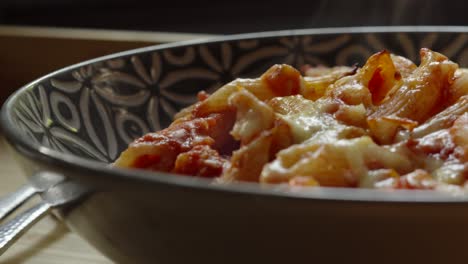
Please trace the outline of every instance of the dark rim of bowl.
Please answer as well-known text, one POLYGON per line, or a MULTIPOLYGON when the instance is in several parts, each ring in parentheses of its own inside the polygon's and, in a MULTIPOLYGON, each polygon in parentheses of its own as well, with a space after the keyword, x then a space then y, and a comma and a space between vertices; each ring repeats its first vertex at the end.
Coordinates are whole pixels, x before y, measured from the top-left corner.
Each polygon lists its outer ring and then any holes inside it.
POLYGON ((119 57, 125 57, 141 53, 193 45, 240 40, 323 34, 339 34, 388 33, 409 32, 468 33, 468 26, 392 26, 388 27, 359 27, 327 28, 288 30, 265 32, 242 34, 186 41, 152 46, 121 52, 89 60, 66 67, 44 76, 22 87, 7 99, 1 110, 0 124, 8 141, 23 154, 27 154, 44 162, 49 162, 62 168, 78 170, 94 177, 116 177, 126 180, 142 181, 204 190, 288 198, 294 198, 341 201, 381 202, 420 203, 441 203, 468 202, 468 195, 455 195, 441 192, 429 191, 381 190, 346 188, 327 188, 323 187, 307 188, 296 188, 274 185, 263 185, 255 183, 234 183, 227 185, 212 184, 211 180, 200 178, 183 176, 174 174, 130 169, 112 168, 101 162, 93 161, 73 155, 59 152, 28 140, 15 126, 12 120, 11 110, 19 95, 32 86, 56 75, 90 64, 119 57))

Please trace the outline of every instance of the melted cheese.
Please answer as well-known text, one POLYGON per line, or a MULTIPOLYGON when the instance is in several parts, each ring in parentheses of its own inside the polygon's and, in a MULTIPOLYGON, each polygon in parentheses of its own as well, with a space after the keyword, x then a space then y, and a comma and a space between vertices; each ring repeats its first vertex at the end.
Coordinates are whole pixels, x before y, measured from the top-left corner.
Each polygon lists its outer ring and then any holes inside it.
MULTIPOLYGON (((311 101, 299 95, 297 96, 292 96, 276 98, 270 102, 276 112, 277 110, 276 116, 285 122, 290 126, 293 137, 295 143, 300 143, 315 137, 322 137, 318 135, 319 132, 328 131, 339 132, 345 128, 345 126, 341 124, 330 114, 325 111, 329 108, 330 102, 323 100, 311 101)), ((324 133, 328 135, 331 133, 324 133)))
POLYGON ((457 69, 457 65, 441 54, 425 49, 421 49, 421 65, 417 68, 410 60, 384 52, 372 55, 362 69, 346 68, 314 68, 307 70, 312 76, 304 78, 291 66, 275 65, 258 79, 238 79, 224 86, 210 96, 193 106, 184 110, 170 127, 154 134, 154 140, 136 141, 123 153, 115 165, 135 167, 135 160, 145 168, 170 171, 175 160, 184 165, 184 171, 191 169, 189 163, 204 169, 210 169, 210 176, 220 176, 227 181, 249 181, 269 183, 286 183, 291 185, 357 187, 369 188, 452 189, 445 186, 468 185, 468 142, 466 135, 468 128, 468 71, 457 69), (218 165, 212 164, 209 158, 201 162, 195 160, 210 152, 221 161, 218 165), (225 154, 231 154, 230 161, 224 162, 225 154))
POLYGON ((281 115, 277 115, 280 119, 284 120, 290 127, 292 132, 295 143, 300 143, 310 139, 315 136, 315 137, 319 136, 316 134, 325 130, 338 130, 338 127, 341 127, 334 119, 318 112, 312 111, 307 113, 301 114, 281 115))

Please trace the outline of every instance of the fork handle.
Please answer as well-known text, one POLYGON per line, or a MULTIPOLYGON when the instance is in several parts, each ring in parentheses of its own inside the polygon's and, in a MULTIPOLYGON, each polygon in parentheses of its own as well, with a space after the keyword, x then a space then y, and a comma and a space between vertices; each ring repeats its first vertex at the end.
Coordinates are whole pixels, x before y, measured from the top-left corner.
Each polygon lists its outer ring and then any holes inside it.
POLYGON ((0 225, 0 256, 25 232, 46 215, 47 215, 51 208, 50 205, 44 202, 41 202, 33 207, 21 213, 9 221, 5 223, 0 225))
POLYGON ((0 221, 4 218, 6 217, 14 210, 30 198, 30 197, 36 193, 36 189, 32 186, 28 184, 22 185, 19 189, 12 193, 0 198, 0 221))

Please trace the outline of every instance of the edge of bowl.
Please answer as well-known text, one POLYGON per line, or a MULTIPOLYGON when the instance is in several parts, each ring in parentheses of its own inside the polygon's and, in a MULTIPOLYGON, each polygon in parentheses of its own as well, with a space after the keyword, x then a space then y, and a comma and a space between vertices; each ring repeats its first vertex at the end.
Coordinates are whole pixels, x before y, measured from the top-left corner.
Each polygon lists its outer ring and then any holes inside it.
POLYGON ((211 180, 201 178, 184 176, 168 173, 158 172, 158 173, 132 169, 112 168, 101 162, 93 161, 69 154, 59 152, 32 142, 15 128, 11 114, 13 104, 20 94, 32 86, 55 75, 94 63, 119 57, 130 56, 134 54, 185 46, 245 39, 322 34, 339 34, 343 33, 352 34, 378 33, 415 32, 453 32, 457 33, 468 32, 468 26, 386 26, 382 27, 348 27, 286 30, 241 34, 210 38, 199 39, 145 47, 107 55, 68 66, 48 74, 23 86, 8 98, 2 107, 0 115, 0 125, 6 138, 15 149, 24 155, 65 168, 81 171, 94 177, 98 174, 102 177, 118 177, 123 179, 148 182, 214 191, 298 199, 311 199, 341 201, 374 202, 423 203, 439 203, 468 202, 468 196, 432 191, 417 191, 393 190, 389 191, 366 189, 336 188, 323 187, 305 188, 293 188, 279 185, 260 185, 256 183, 234 183, 227 185, 218 185, 212 184, 211 180))

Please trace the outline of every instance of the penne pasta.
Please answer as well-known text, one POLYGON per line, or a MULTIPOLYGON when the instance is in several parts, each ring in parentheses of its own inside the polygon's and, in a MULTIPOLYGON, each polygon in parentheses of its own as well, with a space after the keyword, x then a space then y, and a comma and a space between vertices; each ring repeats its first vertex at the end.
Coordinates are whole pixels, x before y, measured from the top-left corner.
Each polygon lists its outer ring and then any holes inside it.
POLYGON ((461 190, 468 189, 468 82, 468 71, 461 68, 442 54, 423 48, 420 53, 422 63, 418 66, 406 58, 382 51, 370 56, 362 68, 343 66, 330 67, 320 66, 303 66, 303 74, 289 65, 274 65, 257 79, 237 79, 225 85, 211 95, 201 92, 198 97, 198 102, 180 111, 171 125, 164 130, 147 134, 131 143, 115 162, 113 166, 163 171, 186 175, 213 178, 215 183, 222 184, 242 181, 308 187, 324 186, 358 188, 399 189, 425 189, 448 190, 455 186, 461 190))

